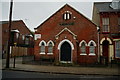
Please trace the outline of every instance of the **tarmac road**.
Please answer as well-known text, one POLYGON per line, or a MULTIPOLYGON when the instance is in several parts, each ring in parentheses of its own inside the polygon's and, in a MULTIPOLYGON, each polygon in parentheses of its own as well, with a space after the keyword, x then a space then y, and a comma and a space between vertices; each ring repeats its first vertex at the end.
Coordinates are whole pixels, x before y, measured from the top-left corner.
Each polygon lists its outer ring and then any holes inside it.
POLYGON ((28 78, 31 78, 29 80, 33 79, 31 80, 37 80, 35 79, 40 80, 46 79, 51 80, 55 80, 60 79, 64 80, 68 79, 77 80, 120 80, 120 76, 111 76, 97 75, 81 75, 67 74, 54 74, 46 73, 32 72, 18 71, 7 70, 3 70, 2 73, 2 79, 4 80, 8 79, 6 80, 19 80, 17 79, 21 80, 25 79, 23 80, 28 80, 28 78))

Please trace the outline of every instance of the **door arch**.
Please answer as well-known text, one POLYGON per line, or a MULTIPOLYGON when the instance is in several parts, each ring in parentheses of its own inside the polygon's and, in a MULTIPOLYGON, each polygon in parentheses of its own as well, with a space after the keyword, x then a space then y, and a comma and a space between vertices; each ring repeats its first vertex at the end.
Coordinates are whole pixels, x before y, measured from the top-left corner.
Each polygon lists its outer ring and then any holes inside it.
POLYGON ((102 54, 106 61, 107 64, 109 60, 109 41, 105 40, 104 40, 102 44, 102 48, 103 52, 102 54))
POLYGON ((61 45, 60 50, 60 61, 71 62, 72 50, 72 48, 70 44, 66 41, 61 45))

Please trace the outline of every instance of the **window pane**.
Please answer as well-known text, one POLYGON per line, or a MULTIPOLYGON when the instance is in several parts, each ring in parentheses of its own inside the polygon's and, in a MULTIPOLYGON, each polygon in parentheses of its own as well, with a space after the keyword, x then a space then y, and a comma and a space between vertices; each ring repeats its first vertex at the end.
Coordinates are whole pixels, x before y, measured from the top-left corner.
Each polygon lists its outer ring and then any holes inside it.
POLYGON ((115 56, 116 58, 120 58, 120 41, 116 41, 116 46, 115 44, 116 49, 115 54, 116 52, 115 56))
POLYGON ((41 53, 45 53, 45 46, 44 42, 42 42, 40 50, 41 53))
POLYGON ((103 32, 109 32, 109 18, 102 18, 103 30, 103 32))
POLYGON ((50 42, 48 46, 48 53, 53 53, 53 46, 51 42, 50 42))
POLYGON ((90 46, 90 53, 95 53, 95 47, 94 46, 90 46))
POLYGON ((65 12, 64 16, 65 21, 66 20, 67 14, 65 12))
POLYGON ((82 43, 81 46, 81 54, 86 54, 86 48, 85 43, 82 43))
POLYGON ((94 42, 91 42, 90 47, 90 53, 95 53, 95 47, 93 43, 94 42))
POLYGON ((109 26, 107 25, 103 25, 103 32, 109 32, 109 26))
POLYGON ((29 39, 30 38, 26 37, 25 42, 26 46, 27 45, 29 44, 29 39))
POLYGON ((118 19, 118 25, 120 25, 120 16, 118 19))

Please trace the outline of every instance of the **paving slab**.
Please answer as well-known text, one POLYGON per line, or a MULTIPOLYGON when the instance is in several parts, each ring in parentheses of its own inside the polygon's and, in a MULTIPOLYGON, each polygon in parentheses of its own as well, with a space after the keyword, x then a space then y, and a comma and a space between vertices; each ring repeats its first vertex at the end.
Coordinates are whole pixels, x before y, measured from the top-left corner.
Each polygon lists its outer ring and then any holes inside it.
POLYGON ((120 77, 120 71, 119 73, 120 69, 118 68, 104 67, 66 67, 58 66, 44 65, 37 65, 23 64, 16 64, 16 67, 14 68, 10 67, 12 68, 9 69, 14 70, 29 71, 34 72, 49 73, 64 74, 69 74, 84 75, 107 75, 116 76, 114 75, 118 76, 119 75, 120 77))

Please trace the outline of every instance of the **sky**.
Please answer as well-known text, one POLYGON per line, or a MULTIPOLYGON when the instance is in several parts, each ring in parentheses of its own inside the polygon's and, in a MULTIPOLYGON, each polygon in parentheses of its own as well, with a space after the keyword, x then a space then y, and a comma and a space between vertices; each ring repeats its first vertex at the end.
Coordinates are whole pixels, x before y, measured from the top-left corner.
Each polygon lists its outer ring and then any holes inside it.
MULTIPOLYGON (((85 0, 87 1, 79 0, 49 0, 49 3, 48 0, 14 0, 13 7, 12 21, 13 20, 23 20, 26 25, 30 30, 34 31, 34 27, 35 28, 45 21, 48 18, 57 11, 63 6, 67 3, 68 4, 78 11, 91 20, 92 18, 93 2, 109 2, 113 0, 85 0)), ((0 15, 0 21, 8 21, 9 19, 9 12, 10 4, 10 0, 2 0, 0 3, 0 12, 2 12, 2 15, 0 15)))

